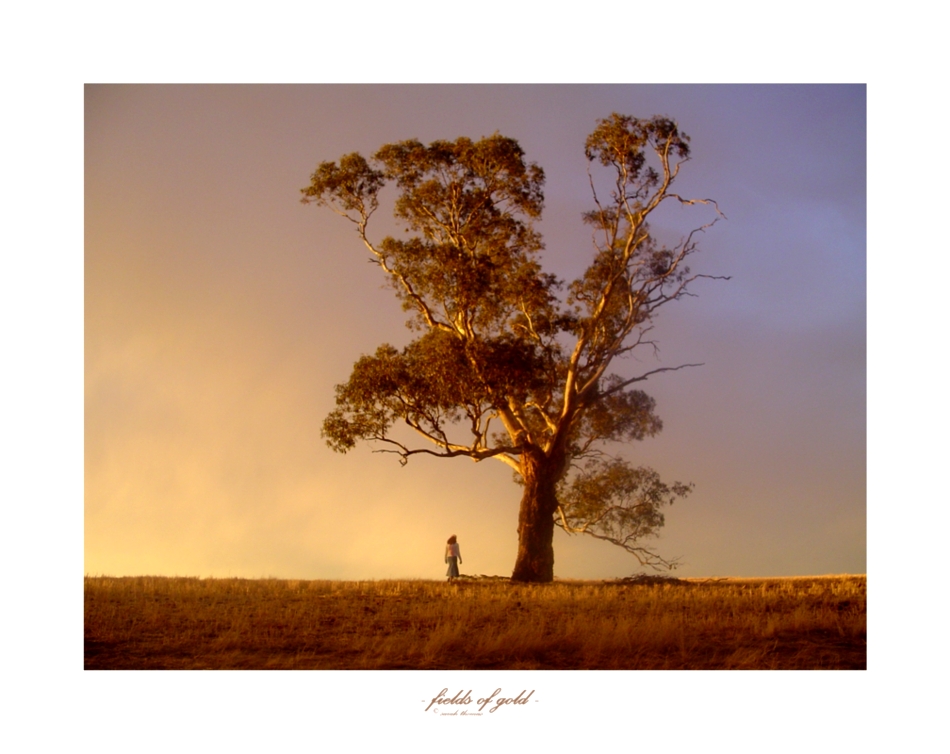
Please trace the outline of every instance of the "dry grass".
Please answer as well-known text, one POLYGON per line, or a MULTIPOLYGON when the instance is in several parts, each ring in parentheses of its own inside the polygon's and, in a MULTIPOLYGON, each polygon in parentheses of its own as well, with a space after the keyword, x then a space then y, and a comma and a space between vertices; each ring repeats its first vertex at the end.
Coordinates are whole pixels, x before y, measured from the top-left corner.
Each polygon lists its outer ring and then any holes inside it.
POLYGON ((546 585, 519 585, 504 580, 412 581, 303 581, 142 577, 85 579, 85 669, 866 669, 866 576, 838 576, 786 579, 630 582, 558 582, 546 585))

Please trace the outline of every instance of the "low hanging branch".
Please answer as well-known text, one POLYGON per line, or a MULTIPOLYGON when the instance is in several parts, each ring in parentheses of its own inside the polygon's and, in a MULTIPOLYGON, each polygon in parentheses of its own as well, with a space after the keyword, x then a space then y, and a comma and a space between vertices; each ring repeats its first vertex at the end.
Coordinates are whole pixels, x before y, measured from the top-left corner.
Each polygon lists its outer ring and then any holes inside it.
POLYGON ((559 504, 557 525, 570 534, 586 534, 619 546, 634 555, 641 564, 655 568, 663 567, 673 569, 678 559, 667 560, 639 542, 656 536, 666 521, 662 509, 689 494, 694 485, 676 482, 671 485, 662 482, 657 471, 644 467, 632 467, 624 459, 607 457, 588 460, 580 472, 569 481, 563 481, 558 493, 559 504))

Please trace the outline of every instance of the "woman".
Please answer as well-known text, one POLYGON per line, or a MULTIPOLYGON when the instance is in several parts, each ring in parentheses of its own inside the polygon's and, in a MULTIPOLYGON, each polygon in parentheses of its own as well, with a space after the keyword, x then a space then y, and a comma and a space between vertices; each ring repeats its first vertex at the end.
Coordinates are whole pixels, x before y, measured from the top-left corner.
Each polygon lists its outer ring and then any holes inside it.
POLYGON ((452 535, 447 542, 445 557, 445 562, 449 564, 447 575, 449 579, 455 578, 459 577, 458 565, 462 563, 462 561, 456 535, 452 535))

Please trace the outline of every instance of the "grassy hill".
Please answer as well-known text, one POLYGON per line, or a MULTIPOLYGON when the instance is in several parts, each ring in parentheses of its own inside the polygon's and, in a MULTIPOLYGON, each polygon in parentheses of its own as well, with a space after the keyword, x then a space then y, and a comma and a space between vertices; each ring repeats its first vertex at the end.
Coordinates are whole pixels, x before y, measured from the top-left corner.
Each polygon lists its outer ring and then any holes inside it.
POLYGON ((465 578, 450 582, 414 581, 331 581, 216 579, 145 577, 86 577, 84 583, 85 669, 866 669, 866 575, 754 579, 686 580, 654 578, 600 582, 560 581, 545 585, 519 585, 500 578, 465 578))

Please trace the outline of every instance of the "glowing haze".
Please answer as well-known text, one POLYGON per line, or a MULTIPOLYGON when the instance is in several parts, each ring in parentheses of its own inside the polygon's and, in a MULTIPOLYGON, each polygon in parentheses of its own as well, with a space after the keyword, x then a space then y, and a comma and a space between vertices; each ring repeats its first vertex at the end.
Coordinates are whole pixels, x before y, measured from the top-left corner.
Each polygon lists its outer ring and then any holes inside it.
MULTIPOLYGON (((354 579, 399 577, 442 578, 444 540, 458 534, 466 573, 509 574, 514 561, 519 488, 503 463, 416 457, 405 467, 367 445, 341 456, 326 448, 319 429, 355 359, 386 341, 401 346, 410 338, 400 307, 345 219, 297 201, 316 163, 400 140, 511 135, 546 172, 545 267, 565 279, 579 274, 591 256, 590 238, 579 217, 590 201, 582 143, 597 121, 615 111, 640 117, 669 115, 692 137, 692 159, 683 169, 679 193, 716 199, 728 219, 705 233, 693 270, 732 277, 730 282, 699 281, 693 297, 663 309, 656 331, 661 350, 643 369, 703 361, 703 367, 658 375, 646 386, 666 427, 658 437, 625 448, 626 456, 656 467, 666 479, 695 482, 695 493, 667 511, 667 526, 654 545, 665 556, 682 556, 682 575, 788 575, 866 571, 865 395, 866 99, 864 86, 88 86, 85 122, 85 573, 354 579)), ((639 570, 631 556, 608 544, 555 532, 555 575, 565 578, 615 577, 639 570)), ((675 208, 653 227, 673 240, 709 219, 699 211, 675 208)))

